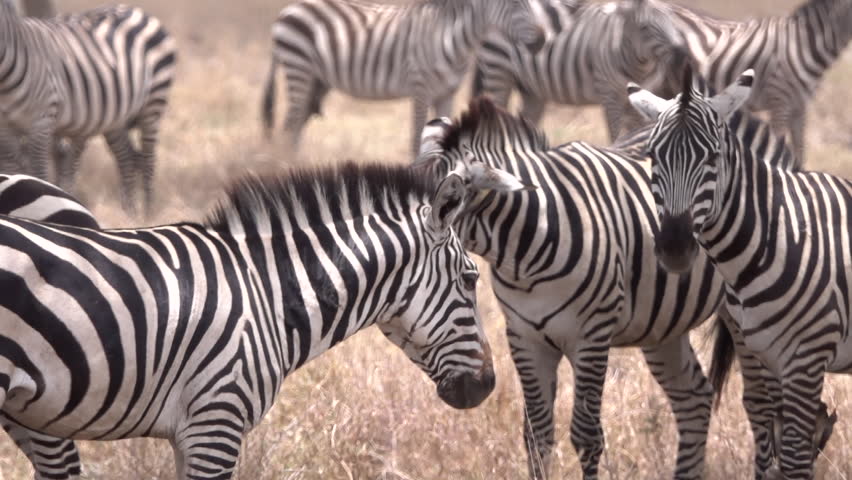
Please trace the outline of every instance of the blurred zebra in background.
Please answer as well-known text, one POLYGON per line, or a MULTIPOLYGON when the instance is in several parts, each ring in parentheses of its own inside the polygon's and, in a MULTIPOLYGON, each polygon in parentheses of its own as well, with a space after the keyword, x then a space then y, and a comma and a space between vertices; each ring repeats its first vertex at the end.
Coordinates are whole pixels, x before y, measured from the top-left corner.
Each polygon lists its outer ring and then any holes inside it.
POLYGON ((140 9, 124 6, 104 7, 79 14, 61 16, 46 20, 20 17, 11 0, 0 0, 0 107, 4 112, 0 133, 0 167, 7 171, 16 168, 21 158, 26 164, 23 169, 40 178, 48 178, 49 159, 53 156, 56 176, 61 187, 70 188, 79 163, 79 157, 90 137, 102 134, 117 161, 122 185, 122 204, 131 213, 136 207, 135 191, 141 180, 146 210, 151 209, 156 144, 160 120, 166 106, 176 60, 175 43, 158 20, 140 9), (139 130, 139 147, 134 146, 129 134, 134 128, 139 130))
MULTIPOLYGON (((459 176, 449 176, 437 185, 405 167, 347 163, 326 169, 301 169, 276 178, 250 178, 236 184, 203 224, 185 223, 143 229, 89 230, 0 216, 0 312, 0 406, 7 422, 21 427, 16 433, 37 432, 36 444, 50 437, 104 440, 145 436, 170 439, 180 479, 229 479, 236 464, 243 435, 257 425, 274 402, 282 382, 290 373, 355 333, 374 324, 435 382, 439 397, 454 408, 470 408, 482 402, 495 387, 491 354, 476 307, 477 266, 464 250, 451 225, 465 204, 465 188, 459 176)), ((39 478, 66 478, 80 470, 76 452, 56 460, 61 452, 37 450, 29 455, 39 478)))
MULTIPOLYGON (((852 338, 849 334, 852 299, 852 236, 852 182, 832 175, 780 168, 745 146, 725 122, 748 99, 756 83, 753 70, 747 70, 727 88, 711 98, 693 88, 688 68, 681 94, 673 100, 663 99, 634 86, 629 97, 638 110, 655 123, 648 142, 648 152, 653 158, 651 185, 660 226, 654 236, 659 262, 673 273, 689 271, 696 259, 711 258, 724 279, 734 322, 729 323, 743 340, 745 347, 756 355, 781 385, 776 422, 780 475, 765 478, 810 479, 822 434, 818 431, 825 414, 821 396, 826 371, 848 374, 852 369, 852 338)), ((763 478, 764 471, 756 470, 756 478, 763 478)))
POLYGON ((500 106, 507 107, 512 90, 519 90, 522 100, 521 115, 537 125, 548 102, 573 105, 599 104, 603 106, 610 137, 613 141, 621 133, 639 125, 638 117, 629 106, 624 88, 629 81, 639 81, 652 90, 659 91, 671 82, 667 70, 669 64, 676 64, 683 54, 684 40, 666 13, 644 0, 627 2, 585 3, 577 1, 545 0, 542 5, 550 22, 548 28, 557 33, 537 54, 519 47, 516 42, 499 32, 490 33, 478 54, 472 95, 489 94, 500 106))
POLYGON ((541 0, 425 0, 405 5, 387 5, 335 0, 301 0, 283 9, 272 28, 273 45, 271 66, 263 98, 263 122, 268 135, 274 123, 275 75, 279 67, 283 67, 286 80, 288 104, 284 126, 295 148, 299 145, 303 128, 311 116, 320 112, 323 99, 330 89, 338 89, 354 97, 372 99, 413 98, 412 149, 417 152, 422 129, 427 119, 428 108, 432 106, 437 116, 450 115, 454 95, 486 33, 493 28, 501 29, 513 40, 534 51, 540 48, 545 38, 541 20, 534 15, 542 11, 536 4, 541 0))
MULTIPOLYGON (((0 215, 9 215, 21 218, 92 229, 101 228, 92 213, 68 193, 45 181, 25 175, 0 175, 0 215)), ((0 428, 3 428, 36 468, 38 478, 63 480, 77 478, 81 472, 79 454, 73 441, 42 434, 28 429, 18 424, 0 410, 0 428)))
MULTIPOLYGON (((509 114, 483 99, 475 99, 459 120, 439 119, 431 121, 423 132, 422 154, 416 166, 429 176, 440 179, 452 172, 468 177, 469 184, 478 189, 495 178, 489 169, 498 169, 539 188, 515 193, 477 192, 455 225, 467 249, 488 261, 492 268, 492 287, 506 317, 510 347, 523 390, 525 404, 524 433, 531 478, 546 478, 555 433, 553 419, 559 361, 566 356, 574 369, 574 403, 570 439, 578 453, 585 479, 597 478, 599 458, 605 444, 599 411, 611 347, 640 346, 654 377, 669 399, 677 424, 679 439, 675 478, 702 478, 713 391, 689 342, 689 332, 714 314, 723 296, 723 281, 704 256, 697 259, 693 269, 682 275, 669 274, 655 261, 653 236, 658 228, 649 184, 650 162, 643 159, 651 125, 630 133, 611 148, 599 148, 582 141, 550 148, 545 136, 526 120, 509 114)), ((740 357, 745 379, 744 403, 759 446, 760 463, 771 462, 773 403, 758 360, 744 351, 740 357)), ((744 114, 730 119, 731 128, 742 136, 744 144, 790 169, 795 161, 781 140, 773 140, 767 125, 744 114)), ((727 319, 727 311, 720 308, 719 315, 727 319)))
POLYGON ((679 5, 658 0, 646 0, 657 8, 668 12, 686 40, 690 57, 700 75, 704 77, 716 92, 729 85, 746 69, 754 69, 756 85, 746 106, 753 111, 768 111, 776 133, 788 136, 799 164, 804 163, 804 141, 807 105, 825 74, 852 38, 852 0, 809 0, 785 16, 736 21, 721 20, 679 5))

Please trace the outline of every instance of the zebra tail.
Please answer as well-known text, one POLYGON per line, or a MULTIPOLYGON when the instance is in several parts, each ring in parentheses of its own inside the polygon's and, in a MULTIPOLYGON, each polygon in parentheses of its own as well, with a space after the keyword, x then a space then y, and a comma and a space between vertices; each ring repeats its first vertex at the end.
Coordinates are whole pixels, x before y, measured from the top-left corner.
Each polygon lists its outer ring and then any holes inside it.
POLYGON ((718 409, 722 393, 732 366, 735 352, 733 339, 724 321, 717 315, 714 328, 716 334, 713 349, 709 371, 709 379, 715 393, 714 400, 714 409, 718 409))
POLYGON ((262 105, 262 116, 265 138, 270 139, 274 125, 274 117, 276 90, 275 77, 278 68, 278 63, 274 58, 271 63, 263 96, 262 105))

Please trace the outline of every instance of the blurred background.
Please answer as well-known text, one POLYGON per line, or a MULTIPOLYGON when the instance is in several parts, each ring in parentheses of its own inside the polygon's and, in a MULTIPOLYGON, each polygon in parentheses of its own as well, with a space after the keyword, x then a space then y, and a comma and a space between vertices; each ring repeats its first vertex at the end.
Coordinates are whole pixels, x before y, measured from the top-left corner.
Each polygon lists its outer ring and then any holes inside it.
MULTIPOLYGON (((238 479, 504 479, 527 478, 521 432, 522 406, 520 390, 506 344, 502 314, 490 291, 487 270, 481 262, 480 303, 494 351, 498 380, 494 394, 480 408, 462 412, 450 409, 438 399, 432 383, 376 331, 366 331, 298 371, 284 383, 278 403, 259 428, 246 437, 238 479)), ((135 0, 135 4, 160 18, 179 43, 178 67, 158 147, 154 215, 146 224, 201 219, 231 180, 247 172, 274 172, 295 165, 348 159, 408 163, 411 114, 409 101, 372 103, 349 98, 332 91, 323 105, 324 116, 309 121, 298 158, 291 154, 280 129, 287 102, 280 84, 273 141, 264 140, 260 123, 260 96, 270 63, 270 26, 287 1, 251 0, 135 0)), ((607 479, 671 479, 677 446, 674 421, 661 389, 653 381, 637 350, 624 349, 612 351, 602 411, 607 445, 601 464, 601 477, 607 479)), ((807 167, 852 177, 852 110, 847 91, 852 83, 852 48, 829 71, 808 112, 807 167)), ((86 478, 174 478, 173 459, 168 443, 160 440, 131 440, 116 442, 80 442, 86 478)), ((734 378, 713 418, 706 471, 709 479, 735 480, 752 478, 752 440, 740 400, 740 382, 734 378)), ((125 216, 118 204, 118 180, 114 162, 98 138, 85 151, 75 192, 107 227, 141 226, 142 221, 125 216)), ((843 479, 852 477, 852 461, 846 447, 852 433, 852 381, 842 376, 828 376, 824 398, 831 408, 838 408, 839 421, 825 453, 818 461, 818 478, 843 479)), ((549 108, 541 125, 553 145, 579 139, 606 145, 607 137, 600 108, 559 108, 549 108)), ((552 467, 553 478, 580 479, 579 461, 568 440, 572 392, 571 369, 564 361, 557 404, 557 444, 552 467)), ((785 14, 800 2, 792 0, 678 0, 682 3, 728 19, 785 14)), ((33 478, 27 459, 3 436, 0 440, 0 479, 33 478)), ((80 11, 102 4, 96 0, 61 0, 60 12, 80 11)), ((692 339, 706 360, 711 339, 703 328, 692 339)), ((467 100, 467 84, 456 98, 456 113, 462 110, 467 100)))

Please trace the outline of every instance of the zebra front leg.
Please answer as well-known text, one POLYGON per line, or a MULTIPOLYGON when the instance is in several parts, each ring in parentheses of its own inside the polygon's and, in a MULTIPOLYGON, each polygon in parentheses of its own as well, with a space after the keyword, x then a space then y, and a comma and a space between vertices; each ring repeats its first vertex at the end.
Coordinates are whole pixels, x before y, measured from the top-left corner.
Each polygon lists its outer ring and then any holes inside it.
POLYGON ((16 444, 31 462, 35 471, 35 480, 42 480, 51 479, 62 480, 78 478, 81 473, 80 457, 75 445, 72 440, 58 438, 32 431, 18 424, 4 414, 0 412, 0 425, 9 435, 16 444))
POLYGON ((604 434, 601 423, 601 404, 606 373, 608 365, 609 342, 610 336, 601 334, 600 338, 605 338, 606 342, 583 343, 570 358, 574 371, 574 385, 575 391, 571 425, 571 441, 579 457, 584 480, 594 480, 598 478, 599 461, 604 448, 604 434))
POLYGON ((621 133, 622 120, 626 110, 625 108, 624 99, 612 94, 608 94, 603 97, 601 103, 603 107, 610 138, 610 141, 615 141, 621 133))
POLYGON ((54 119, 51 117, 45 117, 32 125, 31 129, 26 136, 26 141, 24 151, 24 160, 29 162, 29 173, 34 176, 43 180, 48 180, 48 165, 53 151, 54 133, 54 119))
POLYGON ((420 142, 420 138, 422 130, 425 125, 428 113, 428 101, 418 96, 413 97, 412 120, 412 152, 415 158, 419 152, 420 142))
POLYGON ((242 420, 233 417, 229 410, 216 408, 217 402, 197 413, 194 418, 177 431, 171 442, 174 453, 178 480, 199 480, 203 479, 230 480, 237 465, 243 435, 242 420))
POLYGON ((21 154, 20 136, 18 132, 9 125, 4 122, 0 124, 0 173, 14 173, 29 170, 20 164, 21 154))
POLYGON ((790 114, 790 131, 791 143, 797 160, 797 164, 800 168, 804 165, 805 155, 805 139, 806 115, 806 111, 804 109, 795 111, 790 114))
POLYGON ((122 128, 104 133, 107 144, 114 156, 117 163, 121 185, 121 197, 122 205, 125 211, 130 214, 135 214, 137 210, 137 205, 135 192, 137 181, 137 175, 136 161, 140 154, 133 146, 129 137, 129 133, 127 129, 122 128))
POLYGON ((711 412, 713 390, 703 373, 694 351, 689 342, 688 333, 665 343, 651 348, 643 348, 643 352, 652 374, 667 395, 676 420, 679 439, 677 458, 674 479, 702 479, 705 459, 705 451, 711 412))
POLYGON ((59 139, 55 139, 54 144, 54 162, 57 179, 57 185, 64 190, 69 191, 73 189, 75 182, 75 177, 80 165, 80 157, 87 144, 87 138, 69 138, 67 148, 62 147, 59 139))
POLYGON ((522 92, 522 105, 521 116, 526 119, 534 125, 538 125, 544 112, 545 106, 545 102, 541 99, 533 95, 526 92, 522 92))
POLYGON ((815 456, 815 447, 814 440, 816 425, 819 419, 819 411, 821 404, 821 393, 824 381, 826 363, 825 358, 811 351, 806 358, 797 357, 782 372, 782 395, 781 410, 775 421, 780 420, 779 465, 782 477, 789 480, 812 479, 815 456), (807 365, 801 364, 807 361, 807 365))
POLYGON ((533 340, 533 335, 520 335, 507 327, 507 335, 512 356, 524 394, 524 440, 527 454, 530 479, 540 480, 546 478, 549 468, 550 455, 554 445, 554 431, 553 414, 555 397, 557 389, 557 368, 563 354, 546 343, 533 340))

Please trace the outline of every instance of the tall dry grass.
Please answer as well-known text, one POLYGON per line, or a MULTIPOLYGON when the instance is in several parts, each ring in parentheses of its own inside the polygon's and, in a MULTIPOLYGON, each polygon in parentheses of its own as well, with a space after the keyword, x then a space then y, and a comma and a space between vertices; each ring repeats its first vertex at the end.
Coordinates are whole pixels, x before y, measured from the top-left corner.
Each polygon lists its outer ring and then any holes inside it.
MULTIPOLYGON (((439 402, 432 384, 375 330, 364 332, 295 373, 285 383, 276 406, 261 425, 246 438, 238 479, 524 479, 526 467, 521 438, 522 404, 520 390, 507 349, 502 316, 490 291, 487 272, 479 288, 483 316, 494 351, 498 381, 494 394, 479 408, 459 413, 439 402)), ((325 116, 310 123, 299 159, 293 158, 281 140, 266 143, 260 134, 259 101, 269 57, 268 27, 283 4, 264 0, 136 0, 163 20, 180 42, 180 65, 159 149, 156 215, 149 223, 201 218, 230 179, 249 171, 275 171, 296 164, 348 159, 406 162, 411 118, 407 102, 365 103, 332 94, 324 106, 325 116)), ((603 479, 671 478, 677 433, 666 400, 634 349, 621 349, 612 353, 605 391, 603 415, 607 446, 601 465, 603 479)), ((809 166, 852 176, 852 122, 847 91, 852 77, 852 54, 848 54, 831 71, 811 108, 808 141, 809 166)), ((171 451, 162 440, 133 440, 117 442, 80 442, 87 479, 173 478, 171 451)), ((735 378, 714 417, 708 447, 707 478, 730 480, 750 478, 752 450, 750 432, 738 399, 741 386, 735 378)), ((105 224, 111 226, 139 226, 140 221, 125 217, 117 206, 116 166, 97 141, 87 150, 77 192, 105 224)), ((824 397, 839 410, 840 421, 818 467, 821 478, 852 478, 852 462, 845 448, 852 434, 852 382, 843 376, 830 376, 824 397)), ((576 139, 606 141, 600 110, 560 108, 551 110, 542 125, 554 142, 576 139)), ((567 439, 573 388, 568 364, 562 366, 557 415, 557 448, 553 460, 553 478, 580 478, 577 458, 567 439)), ((791 8, 792 0, 719 1, 704 0, 687 2, 719 15, 776 14, 791 8)), ((0 438, 0 479, 32 478, 31 468, 6 437, 0 438)), ((70 11, 92 7, 98 0, 64 0, 59 7, 70 11)), ((700 331, 693 338, 705 360, 709 343, 700 331)), ((464 93, 458 97, 457 112, 465 101, 464 93)), ((279 122, 285 105, 279 102, 279 122)))

